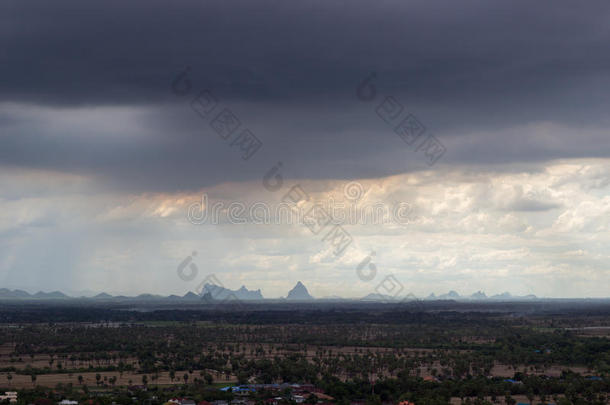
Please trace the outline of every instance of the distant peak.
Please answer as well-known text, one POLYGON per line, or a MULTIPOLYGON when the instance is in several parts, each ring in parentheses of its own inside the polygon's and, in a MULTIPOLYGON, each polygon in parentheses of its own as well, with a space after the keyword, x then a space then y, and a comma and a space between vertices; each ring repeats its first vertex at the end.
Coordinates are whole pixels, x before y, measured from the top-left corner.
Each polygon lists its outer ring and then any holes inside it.
POLYGON ((307 289, 301 281, 298 281, 294 288, 290 290, 286 298, 292 300, 310 300, 314 299, 309 293, 307 289))

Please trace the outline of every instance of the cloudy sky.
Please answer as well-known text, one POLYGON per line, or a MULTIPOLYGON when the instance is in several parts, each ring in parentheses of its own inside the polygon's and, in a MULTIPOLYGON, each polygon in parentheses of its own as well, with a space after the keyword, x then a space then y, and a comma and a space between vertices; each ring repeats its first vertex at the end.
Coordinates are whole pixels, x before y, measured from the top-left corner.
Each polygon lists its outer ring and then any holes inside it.
POLYGON ((393 284, 396 293, 422 295, 447 291, 528 294, 551 297, 607 297, 610 283, 610 52, 610 4, 606 1, 575 2, 401 1, 182 1, 26 2, 8 0, 0 8, 0 287, 45 291, 184 294, 212 274, 228 288, 261 288, 265 297, 280 297, 300 279, 315 296, 359 297, 393 284), (308 194, 306 205, 341 206, 325 229, 310 229, 308 221, 288 221, 276 212, 296 186, 308 194), (408 220, 352 221, 341 217, 348 209, 361 212, 376 205, 396 214, 397 207, 408 207, 408 220), (325 235, 333 229, 345 231, 351 241, 339 254, 325 235), (177 268, 191 253, 198 275, 188 282, 178 277, 177 268), (365 278, 356 270, 370 254, 377 272, 365 278), (236 206, 258 214, 243 221, 228 220, 236 206), (217 207, 218 221, 212 220, 212 207, 217 207))

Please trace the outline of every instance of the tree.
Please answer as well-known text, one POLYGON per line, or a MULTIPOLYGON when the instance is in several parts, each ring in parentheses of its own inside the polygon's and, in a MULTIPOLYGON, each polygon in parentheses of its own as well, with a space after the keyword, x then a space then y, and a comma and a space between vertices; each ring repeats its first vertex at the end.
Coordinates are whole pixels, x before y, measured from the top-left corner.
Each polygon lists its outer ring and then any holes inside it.
POLYGON ((238 384, 246 384, 248 381, 249 374, 247 372, 243 371, 237 373, 238 384))
POLYGON ((78 375, 78 380, 79 384, 81 384, 82 386, 83 382, 83 377, 82 375, 78 375))
POLYGON ((33 387, 34 386, 37 378, 36 374, 31 374, 31 379, 33 387))
POLYGON ((175 378, 175 372, 174 370, 170 370, 169 372, 169 376, 172 383, 175 378))
POLYGON ((143 385, 147 385, 148 379, 147 375, 145 374, 143 375, 142 376, 142 381, 143 385))
POLYGON ((185 384, 187 384, 189 376, 188 373, 185 373, 183 377, 185 384))
POLYGON ((213 377, 210 373, 206 373, 204 377, 207 384, 210 385, 213 383, 213 377))
POLYGON ((101 376, 98 372, 95 377, 96 381, 96 385, 98 385, 99 386, 101 378, 101 376))
POLYGON ((306 403, 309 404, 317 404, 317 398, 314 394, 310 394, 306 399, 306 403))

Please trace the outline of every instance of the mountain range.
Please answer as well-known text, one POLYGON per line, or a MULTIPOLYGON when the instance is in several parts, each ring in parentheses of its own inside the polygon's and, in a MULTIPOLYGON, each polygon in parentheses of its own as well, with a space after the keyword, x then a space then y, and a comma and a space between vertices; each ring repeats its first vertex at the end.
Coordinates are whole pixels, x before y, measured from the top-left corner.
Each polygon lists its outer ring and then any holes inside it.
POLYGON ((59 291, 48 292, 44 292, 40 291, 34 294, 30 294, 25 291, 17 289, 15 290, 11 290, 4 288, 0 288, 0 299, 21 299, 25 298, 46 299, 71 298, 59 291))
MULTIPOLYGON (((224 287, 208 283, 202 288, 201 296, 205 296, 211 299, 220 301, 230 299, 235 299, 248 301, 251 300, 264 300, 260 289, 256 290, 249 290, 244 286, 237 290, 231 290, 224 287)), ((192 294, 191 298, 199 298, 196 294, 190 292, 186 295, 192 294)))
MULTIPOLYGON (((258 301, 269 300, 264 298, 260 289, 250 290, 243 286, 236 290, 232 290, 224 287, 208 283, 204 285, 199 294, 189 291, 184 296, 174 295, 167 296, 148 294, 141 294, 135 297, 121 296, 114 296, 104 292, 98 294, 91 297, 75 297, 69 296, 59 291, 47 292, 40 291, 34 294, 18 289, 12 290, 5 288, 0 288, 0 300, 61 299, 112 300, 197 300, 203 298, 219 301, 230 299, 236 299, 242 301, 258 301)), ((312 296, 302 282, 298 281, 294 287, 289 291, 285 298, 279 300, 300 301, 342 301, 393 302, 424 300, 487 301, 521 301, 538 299, 535 295, 513 296, 509 292, 488 296, 482 290, 470 295, 463 296, 453 290, 437 296, 433 293, 424 298, 419 298, 412 294, 394 297, 375 292, 358 299, 347 299, 335 295, 317 299, 312 296)))

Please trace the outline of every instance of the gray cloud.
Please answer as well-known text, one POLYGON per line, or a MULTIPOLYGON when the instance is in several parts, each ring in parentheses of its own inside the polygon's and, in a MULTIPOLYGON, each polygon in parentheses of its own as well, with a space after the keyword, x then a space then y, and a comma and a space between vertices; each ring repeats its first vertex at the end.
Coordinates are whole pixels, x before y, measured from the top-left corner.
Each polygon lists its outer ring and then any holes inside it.
POLYGON ((290 101, 298 103, 351 96, 353 85, 371 70, 377 71, 386 89, 410 102, 472 106, 480 110, 492 99, 497 107, 519 109, 519 103, 529 99, 528 106, 536 106, 536 101, 552 101, 548 109, 540 105, 529 115, 540 119, 540 110, 556 119, 552 112, 558 106, 582 112, 583 103, 592 106, 608 100, 605 92, 595 88, 606 81, 610 60, 606 48, 610 34, 606 24, 610 5, 599 0, 577 8, 567 1, 554 2, 553 7, 524 1, 508 4, 468 1, 458 4, 448 1, 314 2, 298 4, 275 1, 251 2, 189 1, 178 4, 164 1, 124 2, 113 1, 84 6, 76 0, 50 3, 5 2, 2 23, 6 52, 0 71, 3 77, 3 100, 78 104, 121 103, 136 104, 168 100, 167 83, 186 64, 193 66, 194 81, 232 99, 290 101), (587 98, 573 98, 586 89, 592 92, 587 98), (572 95, 566 101, 558 97, 572 95))
POLYGON ((450 1, 346 0, 294 2, 268 0, 102 1, 6 1, 0 2, 0 277, 3 285, 36 289, 115 289, 132 292, 182 292, 193 287, 176 278, 175 266, 195 249, 201 271, 214 271, 229 287, 262 287, 267 296, 281 296, 298 280, 307 280, 315 296, 331 295, 338 285, 349 296, 364 296, 372 288, 357 281, 353 268, 374 249, 379 270, 419 284, 414 292, 479 289, 548 295, 605 295, 608 277, 609 159, 610 55, 609 2, 596 0, 581 4, 566 1, 501 3, 482 0, 450 1), (415 206, 416 220, 408 226, 353 226, 353 250, 339 259, 303 226, 193 226, 185 218, 186 208, 206 191, 219 200, 277 201, 294 183, 301 182, 311 194, 342 192, 346 179, 357 179, 369 193, 390 204, 404 200, 415 206), (398 137, 393 128, 410 112, 447 148, 435 166, 428 166, 425 155, 398 137), (226 107, 264 144, 253 157, 245 161, 233 135, 223 140, 210 126, 211 119, 226 107), (202 89, 210 89, 220 104, 203 120, 188 104, 202 89), (282 161, 283 189, 271 193, 260 186, 264 173, 282 161), (388 95, 403 107, 389 124, 375 111, 388 95), (356 96, 359 83, 374 71, 375 100, 364 101, 356 96), (191 87, 185 96, 171 92, 172 81, 188 66, 191 87))
POLYGON ((554 209, 561 207, 562 206, 556 203, 535 200, 529 199, 523 199, 518 201, 513 202, 509 207, 511 210, 518 211, 532 211, 534 212, 539 211, 546 211, 554 209))
MULTIPOLYGON (((425 158, 409 149, 375 113, 375 108, 385 96, 392 95, 446 145, 448 151, 440 164, 529 162, 567 157, 601 157, 610 155, 610 139, 598 130, 607 124, 610 55, 605 50, 610 34, 607 24, 609 4, 598 0, 576 8, 571 2, 498 4, 481 1, 456 3, 447 1, 311 2, 305 4, 274 1, 253 2, 191 1, 176 3, 157 1, 123 3, 114 1, 85 5, 76 1, 53 2, 3 2, 0 20, 2 39, 0 101, 19 106, 35 105, 62 109, 40 117, 37 112, 16 119, 10 112, 0 115, 0 164, 87 173, 101 177, 113 187, 149 190, 191 189, 228 180, 249 180, 259 177, 280 159, 295 177, 333 178, 376 177, 426 168, 425 158), (208 88, 265 143, 260 155, 245 163, 188 108, 188 101, 202 88, 208 88), (78 123, 56 129, 64 114, 78 114, 82 107, 144 108, 145 113, 119 127, 78 123), (372 71, 376 71, 377 100, 366 104, 355 97, 356 85, 372 71), (170 92, 170 83, 188 64, 192 92, 181 99, 170 92), (530 123, 553 123, 555 133, 544 134, 530 123), (147 137, 132 136, 145 130, 147 137)), ((112 124, 115 111, 102 120, 112 124)))

